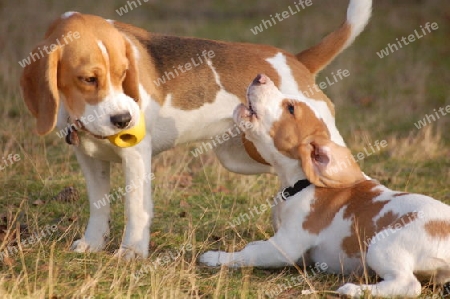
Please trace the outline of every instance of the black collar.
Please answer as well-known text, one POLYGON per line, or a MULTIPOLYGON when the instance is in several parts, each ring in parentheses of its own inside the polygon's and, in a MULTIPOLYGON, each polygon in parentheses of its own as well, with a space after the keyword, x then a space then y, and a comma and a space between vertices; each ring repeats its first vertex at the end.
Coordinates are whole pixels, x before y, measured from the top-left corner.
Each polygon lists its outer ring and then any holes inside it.
POLYGON ((286 201, 287 199, 288 198, 292 196, 301 191, 310 185, 312 184, 306 179, 304 179, 296 182, 293 186, 284 188, 281 192, 281 198, 286 201))

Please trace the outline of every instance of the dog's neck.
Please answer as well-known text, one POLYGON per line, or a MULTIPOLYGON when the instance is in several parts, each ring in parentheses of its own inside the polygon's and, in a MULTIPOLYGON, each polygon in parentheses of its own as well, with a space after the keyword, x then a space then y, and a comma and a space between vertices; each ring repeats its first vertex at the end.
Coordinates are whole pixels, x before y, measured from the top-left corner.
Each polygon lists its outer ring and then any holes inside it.
POLYGON ((274 165, 273 166, 277 175, 278 176, 280 180, 281 188, 285 188, 293 186, 294 184, 300 180, 302 180, 306 179, 306 177, 301 167, 300 166, 298 161, 292 161, 292 159, 289 163, 285 163, 274 165))

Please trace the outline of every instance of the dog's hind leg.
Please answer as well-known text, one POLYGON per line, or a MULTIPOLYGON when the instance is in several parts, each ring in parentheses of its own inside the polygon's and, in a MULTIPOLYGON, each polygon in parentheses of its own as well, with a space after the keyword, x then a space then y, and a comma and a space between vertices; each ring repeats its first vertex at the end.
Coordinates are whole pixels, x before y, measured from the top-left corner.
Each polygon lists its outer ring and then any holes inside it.
POLYGON ((435 282, 438 284, 444 284, 448 282, 450 282, 450 264, 449 266, 438 269, 437 273, 435 277, 435 282))
POLYGON ((348 283, 338 289, 338 293, 356 298, 363 296, 365 291, 373 296, 386 297, 393 297, 397 296, 404 297, 418 297, 421 293, 421 284, 413 273, 415 261, 413 254, 404 249, 399 250, 394 247, 386 246, 386 242, 381 242, 370 246, 366 257, 367 265, 377 273, 384 280, 376 284, 370 285, 357 285, 348 283))
POLYGON ((338 289, 338 294, 350 296, 354 298, 359 298, 363 295, 365 291, 376 297, 391 297, 395 296, 408 297, 418 297, 421 293, 421 285, 412 272, 408 273, 403 273, 399 271, 386 274, 383 278, 385 280, 373 285, 357 285, 350 283, 348 283, 338 289))

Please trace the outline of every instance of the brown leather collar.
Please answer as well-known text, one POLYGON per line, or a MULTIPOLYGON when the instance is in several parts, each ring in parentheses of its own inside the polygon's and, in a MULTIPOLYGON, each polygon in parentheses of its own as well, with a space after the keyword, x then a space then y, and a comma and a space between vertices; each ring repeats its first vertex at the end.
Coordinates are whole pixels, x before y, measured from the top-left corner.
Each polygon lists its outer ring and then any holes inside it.
POLYGON ((83 123, 79 120, 78 119, 73 122, 71 120, 69 116, 68 119, 68 124, 70 124, 69 129, 65 138, 66 143, 70 144, 71 145, 77 146, 79 145, 79 141, 78 130, 81 130, 94 137, 98 139, 105 139, 108 137, 94 134, 92 133, 84 127, 83 123))

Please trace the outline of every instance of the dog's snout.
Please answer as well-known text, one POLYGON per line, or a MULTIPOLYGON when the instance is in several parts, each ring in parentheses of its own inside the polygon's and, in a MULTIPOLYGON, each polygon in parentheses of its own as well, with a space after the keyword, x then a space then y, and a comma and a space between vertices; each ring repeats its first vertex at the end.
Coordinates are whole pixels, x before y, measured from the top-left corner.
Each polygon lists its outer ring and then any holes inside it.
POLYGON ((131 114, 128 112, 125 113, 117 114, 110 117, 111 123, 116 127, 122 129, 127 127, 131 121, 132 119, 131 114))
POLYGON ((258 74, 254 80, 253 79, 253 84, 266 84, 267 80, 267 76, 263 74, 258 74))

